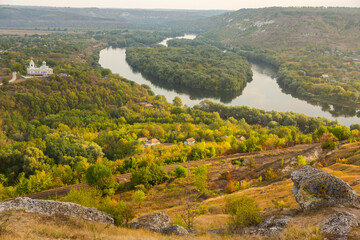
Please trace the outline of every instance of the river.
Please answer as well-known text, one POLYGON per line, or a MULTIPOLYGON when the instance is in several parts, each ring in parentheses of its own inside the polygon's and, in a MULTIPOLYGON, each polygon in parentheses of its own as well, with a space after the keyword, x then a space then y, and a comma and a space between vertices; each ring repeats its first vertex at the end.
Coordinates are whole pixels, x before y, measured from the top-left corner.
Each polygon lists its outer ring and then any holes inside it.
MULTIPOLYGON (((133 71, 126 61, 126 50, 123 48, 106 48, 101 51, 99 62, 103 68, 109 68, 113 73, 117 73, 123 77, 139 84, 145 84, 151 87, 152 91, 157 95, 164 95, 169 103, 173 100, 175 96, 179 96, 187 106, 193 106, 200 103, 205 98, 215 102, 219 102, 231 106, 248 106, 252 108, 256 108, 271 111, 302 113, 309 116, 318 117, 324 117, 331 120, 336 120, 343 125, 350 126, 351 124, 360 123, 360 118, 356 117, 334 116, 338 115, 333 106, 321 107, 293 97, 289 94, 283 93, 276 81, 276 74, 271 67, 252 63, 253 81, 247 84, 242 93, 237 93, 238 96, 226 93, 213 93, 202 90, 191 90, 178 86, 164 86, 163 84, 149 81, 140 73, 133 71)), ((186 35, 178 38, 194 39, 196 35, 186 35)), ((159 43, 166 46, 166 41, 172 38, 169 38, 159 43)))

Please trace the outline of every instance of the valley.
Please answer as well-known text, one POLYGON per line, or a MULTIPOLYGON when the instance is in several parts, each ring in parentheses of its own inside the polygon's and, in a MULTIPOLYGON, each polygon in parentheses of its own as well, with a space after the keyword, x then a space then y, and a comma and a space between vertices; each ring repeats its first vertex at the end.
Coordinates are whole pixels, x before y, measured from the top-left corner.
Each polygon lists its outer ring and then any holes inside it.
POLYGON ((359 52, 359 8, 259 8, 234 11, 212 10, 170 10, 28 7, 0 6, 0 166, 0 239, 287 239, 359 239, 360 189, 359 52))

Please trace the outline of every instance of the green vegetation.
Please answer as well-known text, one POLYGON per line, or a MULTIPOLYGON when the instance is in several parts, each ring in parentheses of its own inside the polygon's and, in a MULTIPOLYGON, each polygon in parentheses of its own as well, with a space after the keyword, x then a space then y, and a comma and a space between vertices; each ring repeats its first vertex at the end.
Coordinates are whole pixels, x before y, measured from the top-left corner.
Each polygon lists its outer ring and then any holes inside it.
POLYGON ((113 175, 112 174, 111 169, 100 162, 97 163, 89 167, 86 172, 86 178, 87 182, 90 186, 94 186, 100 188, 104 194, 110 195, 114 194, 118 185, 113 175))
POLYGON ((134 68, 146 75, 161 82, 186 86, 186 87, 216 91, 240 91, 245 87, 246 83, 252 80, 251 66, 244 58, 232 53, 224 53, 219 49, 210 45, 186 46, 178 47, 133 47, 127 48, 126 53, 127 62, 134 68))
POLYGON ((134 202, 136 202, 139 207, 140 208, 146 198, 145 194, 142 190, 138 190, 136 191, 132 194, 132 198, 134 202))
MULTIPOLYGON (((111 42, 128 37, 140 41, 152 34, 163 37, 168 34, 115 31, 113 32, 89 32, 81 34, 64 34, 56 33, 45 36, 5 36, 0 39, 1 48, 10 50, 2 54, 0 61, 0 68, 6 72, 19 71, 23 73, 32 56, 39 62, 45 54, 47 63, 54 68, 54 75, 45 79, 29 79, 23 82, 9 84, 0 88, 0 199, 38 192, 44 190, 88 181, 91 185, 95 185, 101 189, 103 194, 113 194, 117 187, 114 181, 113 175, 132 172, 131 187, 142 185, 146 188, 168 181, 169 178, 160 166, 241 152, 249 152, 280 148, 300 143, 308 143, 326 140, 324 133, 329 132, 339 139, 356 139, 357 133, 324 119, 308 117, 302 114, 270 112, 244 107, 229 107, 205 101, 199 106, 192 108, 184 106, 178 98, 174 99, 174 105, 167 103, 163 96, 154 96, 149 87, 136 84, 99 67, 97 51, 111 42), (167 145, 146 148, 136 139, 141 137, 156 138, 167 145), (184 140, 191 137, 195 138, 197 143, 190 146, 183 144, 184 140), (145 110, 139 102, 146 101, 152 104, 155 108, 145 110), (91 39, 93 35, 100 36, 98 40, 91 39), (244 140, 238 140, 238 136, 244 136, 244 140), (272 120, 278 123, 269 125, 272 120), (71 76, 59 75, 65 73, 71 76)), ((206 179, 204 174, 199 174, 199 192, 205 191, 207 187, 201 179, 206 179)), ((183 170, 174 174, 183 177, 183 170)), ((160 46, 153 49, 167 49, 160 46)), ((329 143, 334 143, 334 139, 330 138, 329 143)), ((155 38, 149 41, 159 41, 155 38)))
POLYGON ((358 40, 360 36, 357 26, 360 22, 360 10, 356 8, 279 8, 245 9, 213 17, 208 21, 202 21, 203 25, 209 27, 209 31, 202 34, 198 38, 225 49, 233 51, 253 61, 266 62, 278 69, 278 82, 283 89, 294 96, 305 100, 313 104, 321 103, 323 109, 329 111, 336 116, 342 115, 355 116, 356 112, 360 105, 359 90, 360 92, 359 73, 360 46, 358 40), (335 106, 333 111, 330 105, 335 106))
POLYGON ((299 155, 297 158, 298 166, 303 166, 307 165, 307 163, 305 157, 303 155, 299 155))
POLYGON ((226 208, 226 212, 232 216, 233 223, 237 226, 241 227, 242 226, 249 226, 259 224, 262 218, 260 214, 261 209, 257 206, 255 199, 247 196, 248 195, 240 195, 242 196, 237 196, 230 198, 227 199, 226 208))
POLYGON ((175 171, 174 171, 176 178, 183 178, 187 176, 187 169, 181 166, 177 166, 179 167, 176 167, 175 171))
POLYGON ((102 199, 102 192, 94 188, 88 189, 73 189, 65 196, 58 199, 60 201, 71 202, 79 204, 83 206, 90 207, 94 207, 109 214, 113 216, 115 220, 115 224, 125 226, 129 221, 135 217, 135 215, 132 207, 123 201, 116 201, 108 197, 102 199))

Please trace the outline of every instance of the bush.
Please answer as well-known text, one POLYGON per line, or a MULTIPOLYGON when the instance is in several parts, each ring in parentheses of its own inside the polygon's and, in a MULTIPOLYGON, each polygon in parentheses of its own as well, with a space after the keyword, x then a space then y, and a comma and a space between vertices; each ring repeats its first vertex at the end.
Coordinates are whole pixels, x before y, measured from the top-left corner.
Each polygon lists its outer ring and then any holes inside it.
POLYGON ((119 202, 109 197, 108 196, 100 206, 99 209, 113 216, 115 221, 115 225, 120 226, 124 226, 135 217, 135 215, 132 207, 128 205, 125 201, 119 201, 119 202))
POLYGON ((175 171, 174 171, 176 179, 177 178, 183 178, 187 176, 187 169, 181 166, 177 166, 179 167, 176 167, 175 171))
POLYGON ((264 177, 265 182, 267 180, 272 180, 278 178, 278 175, 274 172, 272 168, 270 168, 265 172, 264 177))
POLYGON ((238 191, 239 186, 239 182, 231 180, 230 180, 225 187, 224 191, 225 191, 226 194, 229 194, 235 192, 237 189, 238 191))
POLYGON ((237 196, 227 199, 226 208, 226 212, 232 216, 233 223, 237 225, 238 226, 248 226, 258 224, 260 223, 262 218, 260 214, 260 210, 261 210, 257 205, 254 198, 249 197, 246 195, 240 195, 242 196, 237 196))
POLYGON ((59 200, 65 202, 71 202, 84 206, 89 207, 93 207, 98 208, 100 203, 101 199, 102 192, 100 190, 93 188, 85 189, 81 188, 79 189, 71 189, 66 196, 60 198, 59 200))
POLYGON ((138 204, 139 208, 140 208, 146 198, 145 193, 143 191, 139 190, 135 191, 132 195, 132 200, 138 204))
POLYGON ((307 165, 307 163, 305 157, 302 156, 304 155, 300 155, 298 157, 297 156, 298 166, 303 166, 307 165))
POLYGON ((291 205, 290 204, 285 202, 286 201, 280 200, 281 201, 272 200, 272 202, 274 205, 274 207, 282 211, 284 208, 290 208, 291 205))
POLYGON ((146 188, 150 188, 155 185, 160 184, 168 180, 169 179, 167 175, 165 170, 163 170, 160 166, 156 164, 152 164, 149 168, 149 166, 143 167, 132 173, 131 180, 131 186, 134 187, 141 184, 145 186, 146 188))
POLYGON ((117 182, 112 174, 111 169, 100 162, 99 162, 87 168, 86 177, 87 182, 90 186, 94 186, 97 187, 102 190, 103 194, 110 195, 114 195, 115 191, 118 186, 117 182))
POLYGON ((203 193, 207 192, 207 187, 208 189, 207 182, 207 166, 205 165, 200 165, 195 168, 194 175, 195 180, 194 185, 197 189, 199 191, 203 193))

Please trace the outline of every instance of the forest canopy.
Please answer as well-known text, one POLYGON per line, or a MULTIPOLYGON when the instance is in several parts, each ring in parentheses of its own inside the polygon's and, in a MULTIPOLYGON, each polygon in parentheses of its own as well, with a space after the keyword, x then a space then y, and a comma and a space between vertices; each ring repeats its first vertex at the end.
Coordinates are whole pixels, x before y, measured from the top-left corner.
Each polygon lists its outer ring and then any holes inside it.
POLYGON ((240 91, 245 87, 246 83, 252 80, 252 75, 251 66, 245 58, 233 53, 223 52, 218 48, 203 44, 196 46, 185 45, 177 47, 128 47, 126 53, 128 62, 132 67, 146 75, 160 82, 164 82, 193 88, 217 91, 240 91))

